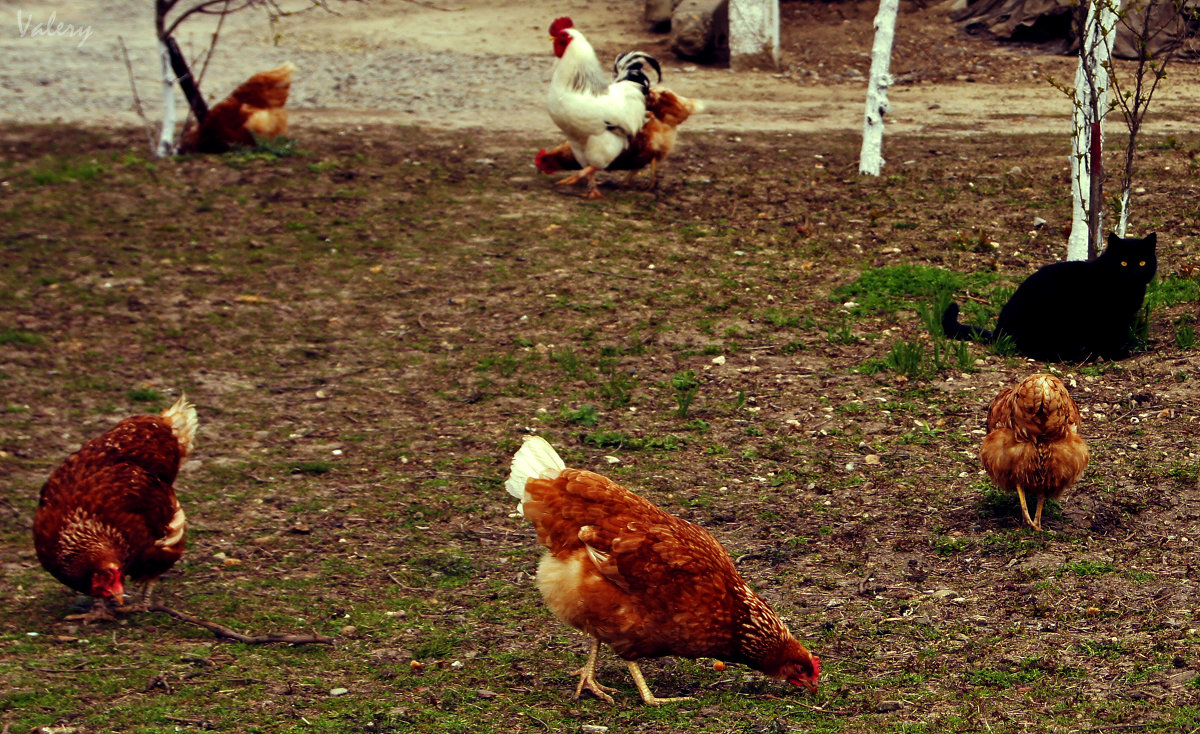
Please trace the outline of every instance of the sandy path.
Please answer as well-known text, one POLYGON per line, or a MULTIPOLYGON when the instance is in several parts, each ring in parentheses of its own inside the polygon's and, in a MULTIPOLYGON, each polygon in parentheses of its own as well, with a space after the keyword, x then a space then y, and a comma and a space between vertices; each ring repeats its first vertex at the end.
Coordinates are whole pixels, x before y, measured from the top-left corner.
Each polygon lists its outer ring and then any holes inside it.
MULTIPOLYGON (((273 29, 261 13, 246 12, 230 17, 203 89, 215 100, 252 73, 291 59, 301 67, 289 103, 293 126, 385 123, 460 128, 480 126, 553 137, 555 133, 542 105, 553 61, 545 29, 554 14, 570 13, 605 57, 630 47, 661 51, 664 37, 649 33, 640 22, 638 1, 600 3, 581 0, 550 4, 494 0, 446 0, 453 13, 404 0, 376 0, 366 5, 334 3, 338 17, 317 11, 281 20, 273 29)), ((158 65, 149 4, 103 3, 96 0, 60 0, 52 2, 0 6, 0 57, 0 119, 23 122, 59 121, 103 125, 138 124, 118 38, 128 46, 140 94, 152 119, 159 119, 158 65), (89 35, 37 34, 38 25, 52 18, 89 35)), ((666 83, 677 92, 706 100, 710 112, 687 124, 693 130, 817 132, 860 128, 865 85, 861 81, 813 85, 769 73, 738 74, 678 61, 664 51, 666 83)), ((1043 83, 1004 85, 963 82, 949 85, 918 84, 893 88, 889 132, 934 131, 953 133, 1063 130, 1069 109, 1066 99, 1043 83)), ((1197 66, 1180 66, 1154 102, 1153 130, 1187 130, 1200 108, 1197 66)), ((199 53, 210 32, 204 23, 190 22, 178 38, 189 54, 199 53)))

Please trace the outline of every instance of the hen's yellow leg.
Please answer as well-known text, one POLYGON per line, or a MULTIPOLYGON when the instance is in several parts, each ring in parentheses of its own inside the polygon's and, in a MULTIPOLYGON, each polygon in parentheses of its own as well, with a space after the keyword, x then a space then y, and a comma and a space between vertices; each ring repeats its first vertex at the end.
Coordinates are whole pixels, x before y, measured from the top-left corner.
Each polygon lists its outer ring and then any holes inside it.
POLYGON ((596 169, 591 166, 587 166, 578 173, 569 176, 556 182, 556 185, 563 186, 575 184, 584 179, 589 179, 594 176, 596 169))
POLYGON ((158 579, 150 579, 145 582, 142 587, 140 597, 138 602, 127 605, 121 604, 121 612, 144 612, 148 611, 151 605, 151 598, 152 590, 158 579))
POLYGON ((603 198, 603 196, 597 187, 596 176, 597 169, 590 166, 584 170, 585 176, 587 183, 587 188, 585 192, 581 197, 590 199, 603 198))
POLYGON ((583 667, 571 673, 573 675, 579 675, 580 680, 573 698, 578 699, 585 688, 608 703, 613 703, 613 698, 607 693, 616 689, 601 685, 596 681, 594 673, 600 644, 598 639, 592 638, 591 645, 587 661, 583 667))
POLYGON ((1045 495, 1041 495, 1038 499, 1036 510, 1033 522, 1033 526, 1039 531, 1042 531, 1041 520, 1042 513, 1045 500, 1045 495))
POLYGON ((1019 484, 1016 488, 1022 513, 1026 523, 1038 530, 1040 530, 1039 524, 1034 522, 1028 511, 1024 491, 1019 484))
POLYGON ((659 706, 666 703, 694 700, 692 697, 680 697, 658 698, 653 695, 648 686, 644 678, 636 661, 630 660, 626 662, 644 703, 653 706, 659 706))

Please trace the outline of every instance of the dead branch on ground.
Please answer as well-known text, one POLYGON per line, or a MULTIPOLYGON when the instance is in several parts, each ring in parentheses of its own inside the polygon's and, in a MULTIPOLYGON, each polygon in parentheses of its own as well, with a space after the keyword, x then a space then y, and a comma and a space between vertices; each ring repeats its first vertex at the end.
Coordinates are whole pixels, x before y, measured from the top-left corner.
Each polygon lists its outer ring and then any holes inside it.
POLYGON ((164 605, 155 603, 149 606, 147 611, 163 613, 187 623, 202 627, 212 632, 219 638, 229 639, 247 644, 269 644, 274 643, 297 644, 325 644, 332 645, 336 642, 334 638, 313 633, 309 634, 291 634, 271 632, 265 634, 252 636, 242 634, 228 627, 196 617, 164 605))

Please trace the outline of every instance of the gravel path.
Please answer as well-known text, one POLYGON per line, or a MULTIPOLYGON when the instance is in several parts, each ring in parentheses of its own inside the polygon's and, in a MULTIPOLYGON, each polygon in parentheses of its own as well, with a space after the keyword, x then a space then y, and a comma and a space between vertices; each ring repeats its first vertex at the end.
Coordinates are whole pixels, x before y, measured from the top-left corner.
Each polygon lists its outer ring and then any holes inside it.
MULTIPOLYGON (((642 47, 660 53, 664 37, 649 33, 639 21, 640 0, 604 3, 576 0, 551 6, 510 0, 446 2, 446 10, 408 0, 373 0, 370 4, 334 3, 338 16, 317 11, 281 20, 273 27, 260 12, 248 11, 229 17, 203 89, 213 103, 251 74, 290 60, 300 67, 289 104, 293 128, 378 123, 425 125, 451 129, 482 127, 554 137, 555 131, 543 108, 553 60, 545 32, 546 18, 565 11, 586 22, 587 34, 605 56, 623 48, 642 47)), ((31 5, 2 3, 0 42, 0 120, 16 122, 64 122, 102 126, 138 124, 120 41, 128 48, 140 96, 152 121, 160 118, 161 100, 151 4, 103 3, 96 0, 62 0, 31 5)), ((666 84, 677 92, 706 100, 708 112, 687 123, 690 130, 812 132, 860 128, 865 85, 857 68, 840 74, 826 68, 822 84, 804 84, 786 74, 746 73, 696 66, 662 52, 666 84)), ((999 84, 959 83, 894 86, 888 132, 936 131, 954 134, 1014 130, 1037 132, 1063 130, 1069 109, 1067 100, 1042 82, 999 84)), ((1184 130, 1200 108, 1196 66, 1183 66, 1155 100, 1154 130, 1184 130)), ((197 56, 207 42, 212 26, 189 20, 177 37, 188 56, 197 56)), ((181 98, 176 102, 181 116, 186 110, 181 98)))

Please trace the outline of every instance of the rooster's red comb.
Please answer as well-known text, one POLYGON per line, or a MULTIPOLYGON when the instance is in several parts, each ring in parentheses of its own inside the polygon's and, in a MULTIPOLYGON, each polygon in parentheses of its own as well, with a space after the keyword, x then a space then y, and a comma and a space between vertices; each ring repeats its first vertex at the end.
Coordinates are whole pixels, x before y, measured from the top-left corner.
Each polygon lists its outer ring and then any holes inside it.
POLYGON ((549 33, 551 36, 555 36, 567 29, 573 27, 573 21, 568 17, 564 16, 554 20, 550 26, 549 33))

